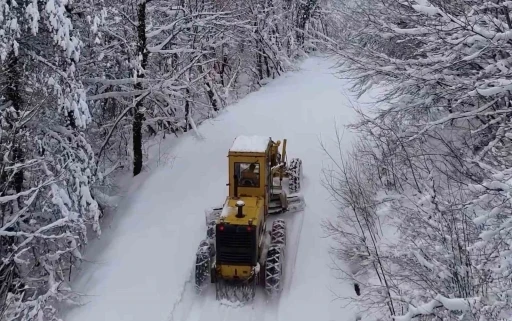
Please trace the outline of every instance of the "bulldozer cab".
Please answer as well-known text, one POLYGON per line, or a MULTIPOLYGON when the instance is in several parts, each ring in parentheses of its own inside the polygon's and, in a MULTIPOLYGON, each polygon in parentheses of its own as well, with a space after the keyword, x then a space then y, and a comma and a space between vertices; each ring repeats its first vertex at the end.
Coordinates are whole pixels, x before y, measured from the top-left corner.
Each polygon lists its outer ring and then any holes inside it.
POLYGON ((244 197, 266 197, 268 188, 271 183, 270 170, 270 164, 269 159, 272 142, 269 137, 253 136, 238 136, 235 140, 228 154, 230 178, 229 181, 229 196, 233 198, 244 197))

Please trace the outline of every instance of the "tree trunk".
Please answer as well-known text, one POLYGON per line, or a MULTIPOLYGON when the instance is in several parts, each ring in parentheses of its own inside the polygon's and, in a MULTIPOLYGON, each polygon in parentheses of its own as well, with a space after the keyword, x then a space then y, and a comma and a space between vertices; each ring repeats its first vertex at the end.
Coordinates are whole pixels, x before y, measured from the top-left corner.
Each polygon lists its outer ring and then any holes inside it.
POLYGON ((209 80, 205 82, 205 84, 207 88, 207 94, 209 98, 211 104, 214 111, 219 111, 218 103, 216 97, 215 99, 215 94, 213 91, 213 83, 209 80))
POLYGON ((271 78, 269 77, 271 76, 270 69, 268 61, 267 55, 265 55, 264 58, 264 62, 265 64, 267 77, 271 78))
POLYGON ((297 27, 300 31, 297 31, 297 42, 301 48, 304 44, 305 39, 304 34, 307 24, 310 19, 315 6, 316 6, 316 0, 309 0, 305 3, 301 3, 298 8, 297 27))
POLYGON ((262 48, 260 44, 258 43, 257 61, 257 68, 259 79, 260 80, 264 79, 263 78, 263 71, 262 60, 262 56, 261 52, 262 48))
MULTIPOLYGON (((138 96, 135 106, 133 122, 133 158, 133 175, 136 176, 141 172, 143 163, 142 146, 142 124, 144 117, 142 112, 143 102, 143 97, 138 96)), ((137 71, 137 79, 139 80, 144 78, 145 69, 147 68, 148 53, 146 49, 146 36, 145 32, 146 28, 146 0, 141 0, 138 6, 137 15, 138 13, 138 25, 137 29, 138 35, 137 52, 139 57, 143 57, 140 63, 140 67, 137 71)), ((142 90, 144 85, 140 81, 135 84, 135 90, 142 90)))
POLYGON ((190 123, 190 101, 189 103, 190 97, 190 91, 188 87, 186 88, 185 89, 185 107, 184 105, 185 113, 185 128, 183 128, 184 132, 188 132, 188 130, 192 129, 192 125, 190 123))
MULTIPOLYGON (((13 164, 24 162, 24 154, 23 145, 21 140, 22 138, 18 135, 20 128, 18 128, 18 124, 22 102, 20 91, 21 86, 20 81, 21 77, 20 72, 20 66, 18 58, 13 51, 10 51, 7 66, 7 76, 6 97, 12 104, 12 106, 16 112, 14 118, 11 119, 14 133, 12 142, 13 148, 12 152, 13 156, 12 161, 13 164)), ((16 193, 20 193, 22 191, 24 179, 24 174, 23 167, 15 170, 16 171, 13 176, 13 183, 16 193)), ((22 198, 18 198, 18 206, 19 204, 22 198)))

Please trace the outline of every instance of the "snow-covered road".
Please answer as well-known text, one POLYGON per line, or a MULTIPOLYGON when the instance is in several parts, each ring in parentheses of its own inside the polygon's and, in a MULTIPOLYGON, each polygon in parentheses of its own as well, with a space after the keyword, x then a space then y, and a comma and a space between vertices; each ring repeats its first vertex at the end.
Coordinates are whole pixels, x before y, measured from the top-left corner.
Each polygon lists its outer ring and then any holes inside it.
MULTIPOLYGON (((175 158, 171 164, 157 168, 138 188, 125 198, 114 217, 110 228, 105 228, 103 238, 95 242, 87 251, 83 271, 74 283, 75 290, 88 295, 86 305, 69 311, 65 317, 65 321, 167 321, 216 320, 351 321, 356 320, 352 312, 341 308, 342 303, 333 299, 332 291, 351 295, 353 288, 347 284, 340 284, 332 276, 328 251, 328 240, 324 238, 320 224, 322 220, 336 215, 336 209, 330 202, 328 192, 321 186, 321 172, 325 156, 320 147, 320 139, 326 142, 334 141, 334 121, 340 126, 353 120, 354 114, 343 92, 348 86, 345 82, 334 77, 329 68, 333 62, 319 58, 308 58, 301 66, 301 71, 288 73, 230 107, 218 117, 203 124, 198 128, 204 139, 199 139, 193 134, 176 139, 169 153, 175 158), (303 159, 304 173, 303 192, 307 205, 304 212, 290 218, 293 232, 288 241, 297 253, 288 257, 287 273, 287 285, 278 303, 268 304, 259 295, 252 305, 241 308, 222 305, 216 301, 214 293, 204 293, 201 299, 191 292, 191 276, 197 246, 205 234, 204 209, 223 202, 227 191, 227 152, 235 137, 241 134, 270 136, 274 139, 288 138, 288 156, 303 159)), ((347 150, 350 145, 350 133, 345 133, 344 143, 347 150)))

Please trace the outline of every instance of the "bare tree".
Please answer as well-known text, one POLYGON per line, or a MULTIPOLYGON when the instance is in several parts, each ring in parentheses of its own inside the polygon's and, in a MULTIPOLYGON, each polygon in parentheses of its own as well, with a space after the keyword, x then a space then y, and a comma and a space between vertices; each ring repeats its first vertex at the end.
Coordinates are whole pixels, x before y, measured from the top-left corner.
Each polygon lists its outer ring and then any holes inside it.
MULTIPOLYGON (((384 213, 387 221, 381 226, 385 236, 387 230, 397 231, 395 238, 382 237, 376 246, 387 280, 388 295, 374 286, 379 278, 378 272, 364 284, 361 297, 355 299, 363 306, 388 312, 387 319, 407 321, 417 318, 424 320, 497 320, 505 317, 511 307, 506 288, 509 284, 509 266, 502 263, 510 259, 510 216, 512 212, 509 195, 510 141, 506 134, 511 113, 508 80, 504 80, 509 71, 508 39, 505 35, 510 31, 508 2, 483 3, 475 1, 382 1, 362 0, 348 2, 338 7, 335 14, 341 18, 343 30, 323 39, 326 46, 341 59, 339 66, 342 75, 355 81, 354 90, 361 95, 376 85, 380 86, 381 106, 370 113, 360 113, 360 119, 352 128, 358 130, 365 143, 357 146, 352 157, 343 164, 369 164, 336 171, 336 175, 345 172, 360 179, 343 180, 335 188, 343 196, 361 184, 365 187, 357 189, 358 202, 344 200, 342 204, 361 203, 376 213, 384 213), (363 193, 371 187, 374 193, 363 193), (391 302, 395 313, 388 308, 391 302)), ((339 251, 351 251, 352 244, 340 242, 339 251)), ((351 227, 343 227, 339 234, 355 233, 351 227)))

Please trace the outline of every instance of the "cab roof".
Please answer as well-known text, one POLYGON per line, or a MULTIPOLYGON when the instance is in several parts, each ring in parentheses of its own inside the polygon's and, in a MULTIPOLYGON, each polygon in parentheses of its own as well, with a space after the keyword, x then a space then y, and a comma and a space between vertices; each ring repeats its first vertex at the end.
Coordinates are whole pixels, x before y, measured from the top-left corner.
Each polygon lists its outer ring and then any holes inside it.
POLYGON ((265 153, 268 147, 270 141, 270 137, 260 136, 255 135, 249 136, 243 135, 236 137, 229 151, 232 152, 260 153, 265 153))

